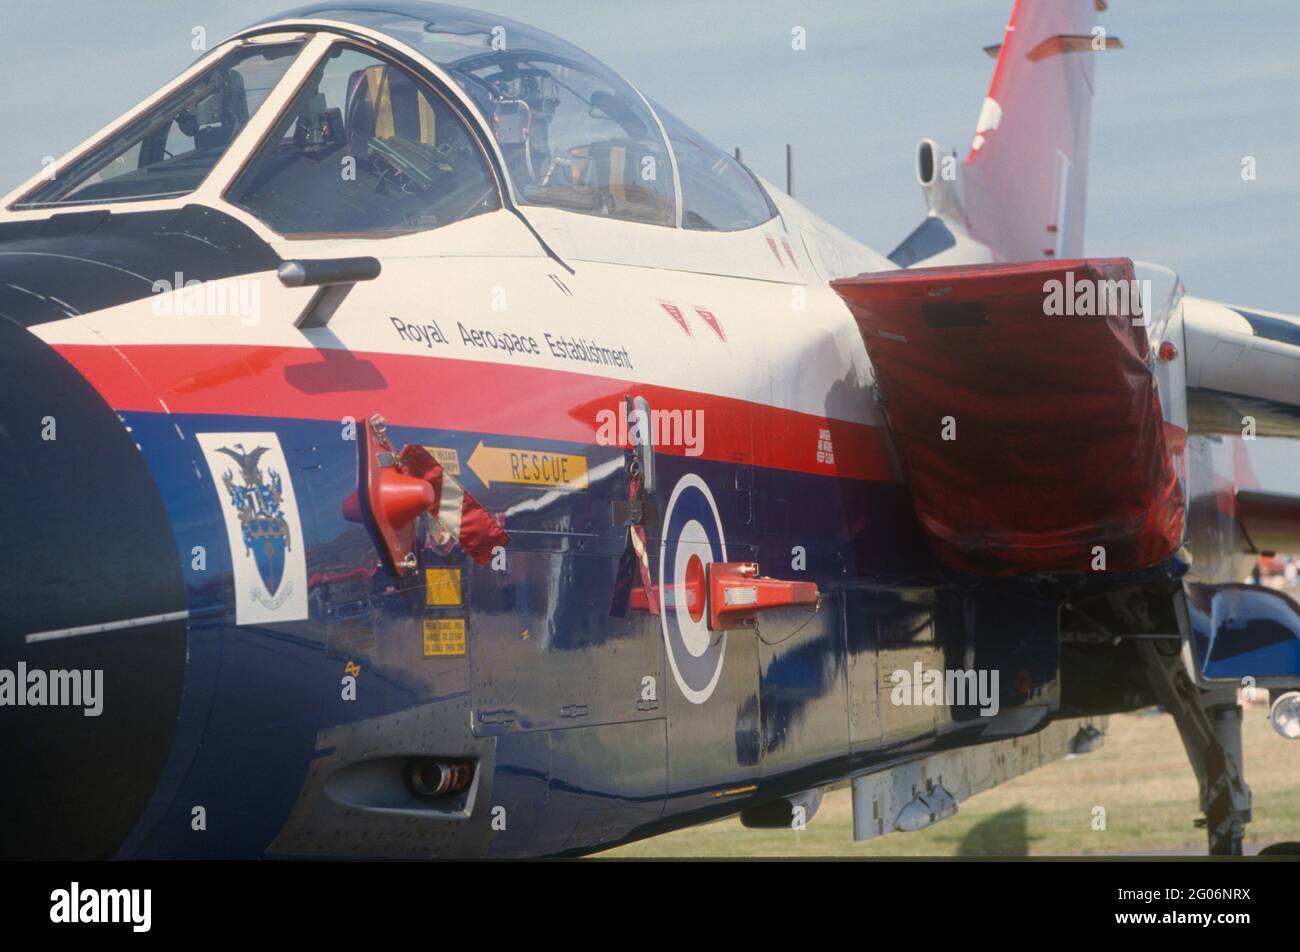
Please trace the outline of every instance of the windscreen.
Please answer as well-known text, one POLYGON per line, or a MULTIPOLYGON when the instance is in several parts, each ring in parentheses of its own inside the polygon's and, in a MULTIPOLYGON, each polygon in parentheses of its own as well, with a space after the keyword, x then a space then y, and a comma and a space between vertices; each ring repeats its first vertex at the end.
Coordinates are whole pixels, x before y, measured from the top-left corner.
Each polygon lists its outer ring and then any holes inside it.
POLYGON ((282 234, 315 235, 408 233, 441 227, 501 207, 496 184, 482 150, 459 116, 433 90, 404 68, 357 47, 338 45, 326 55, 225 197, 250 212, 282 234))
POLYGON ((236 47, 168 97, 65 168, 54 167, 52 180, 36 189, 13 207, 20 209, 162 199, 185 195, 198 187, 266 99, 302 49, 302 41, 236 47))

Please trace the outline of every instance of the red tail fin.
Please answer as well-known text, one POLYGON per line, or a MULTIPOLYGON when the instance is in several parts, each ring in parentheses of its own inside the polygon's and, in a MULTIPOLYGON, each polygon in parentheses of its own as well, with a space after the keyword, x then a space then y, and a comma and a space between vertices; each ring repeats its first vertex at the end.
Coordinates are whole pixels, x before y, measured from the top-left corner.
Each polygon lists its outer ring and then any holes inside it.
POLYGON ((965 211, 972 235, 992 249, 997 260, 1032 260, 1046 257, 1069 258, 1082 256, 1091 105, 1096 51, 1121 45, 1094 27, 1105 0, 1015 0, 972 146, 964 164, 965 211))

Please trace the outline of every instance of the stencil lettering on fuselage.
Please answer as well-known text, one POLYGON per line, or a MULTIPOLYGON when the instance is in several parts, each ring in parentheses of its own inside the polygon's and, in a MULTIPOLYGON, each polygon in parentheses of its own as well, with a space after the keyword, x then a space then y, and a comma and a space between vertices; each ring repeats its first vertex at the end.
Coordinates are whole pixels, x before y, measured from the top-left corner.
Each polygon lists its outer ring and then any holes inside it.
POLYGON ((301 518, 288 467, 279 439, 275 433, 196 433, 216 489, 231 552, 235 586, 236 623, 240 625, 274 623, 306 619, 309 613, 303 532, 301 518))
POLYGON ((695 474, 688 474, 678 481, 671 494, 664 518, 659 560, 661 623, 669 663, 676 682, 685 697, 694 704, 702 704, 711 696, 720 678, 725 654, 724 633, 709 631, 705 601, 705 569, 710 563, 727 561, 725 535, 716 504, 706 483, 695 474), (697 595, 694 602, 689 597, 691 590, 697 595))

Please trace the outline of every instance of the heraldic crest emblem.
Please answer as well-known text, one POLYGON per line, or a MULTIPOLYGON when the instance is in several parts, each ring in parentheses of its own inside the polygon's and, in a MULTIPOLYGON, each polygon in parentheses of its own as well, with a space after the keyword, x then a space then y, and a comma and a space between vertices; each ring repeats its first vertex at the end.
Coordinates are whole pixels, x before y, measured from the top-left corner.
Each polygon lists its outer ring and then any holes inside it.
POLYGON ((242 443, 236 443, 231 447, 222 447, 215 450, 232 458, 238 464, 240 484, 230 469, 223 474, 222 481, 230 497, 230 502, 237 512, 247 555, 253 558, 268 595, 274 600, 284 576, 286 552, 292 549, 291 531, 282 509, 283 489, 281 474, 271 469, 264 474, 259 464, 260 457, 268 451, 268 447, 258 447, 246 452, 242 443))

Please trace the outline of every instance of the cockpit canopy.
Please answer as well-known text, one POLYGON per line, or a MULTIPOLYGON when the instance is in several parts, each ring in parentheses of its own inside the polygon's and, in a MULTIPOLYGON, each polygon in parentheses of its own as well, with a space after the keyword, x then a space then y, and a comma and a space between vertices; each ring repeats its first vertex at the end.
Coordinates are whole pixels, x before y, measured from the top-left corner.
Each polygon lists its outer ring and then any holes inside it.
POLYGON ((321 4, 284 15, 334 20, 372 29, 407 44, 444 69, 474 102, 481 118, 499 145, 518 198, 523 203, 545 205, 663 225, 675 224, 673 175, 666 145, 652 112, 638 93, 615 73, 571 44, 515 21, 434 4, 401 5, 379 9, 321 4))
MULTIPOLYGON (((503 200, 641 223, 708 231, 733 231, 756 227, 777 213, 754 175, 595 59, 567 42, 515 21, 435 3, 317 3, 268 20, 311 34, 310 21, 330 21, 360 29, 336 36, 223 195, 282 234, 394 233, 424 230, 500 207, 503 200), (443 70, 473 104, 471 110, 403 57, 391 57, 366 31, 406 45, 443 70)), ((200 186, 303 51, 317 46, 299 39, 281 42, 239 42, 215 52, 214 62, 145 114, 129 122, 15 205, 19 209, 146 200, 184 195, 200 186)))

